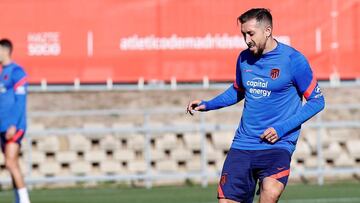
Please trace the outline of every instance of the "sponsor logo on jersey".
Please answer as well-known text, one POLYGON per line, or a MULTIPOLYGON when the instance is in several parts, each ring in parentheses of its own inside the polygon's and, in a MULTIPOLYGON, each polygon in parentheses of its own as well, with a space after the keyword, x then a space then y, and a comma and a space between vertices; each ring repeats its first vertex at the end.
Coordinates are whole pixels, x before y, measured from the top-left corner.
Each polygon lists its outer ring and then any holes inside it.
POLYGON ((271 78, 274 80, 278 78, 280 74, 280 69, 276 68, 273 68, 270 73, 271 78))
POLYGON ((255 77, 257 78, 253 78, 251 81, 247 81, 246 84, 247 86, 251 87, 249 90, 253 98, 258 99, 264 97, 269 97, 271 93, 271 91, 266 89, 268 88, 268 82, 261 78, 255 77))

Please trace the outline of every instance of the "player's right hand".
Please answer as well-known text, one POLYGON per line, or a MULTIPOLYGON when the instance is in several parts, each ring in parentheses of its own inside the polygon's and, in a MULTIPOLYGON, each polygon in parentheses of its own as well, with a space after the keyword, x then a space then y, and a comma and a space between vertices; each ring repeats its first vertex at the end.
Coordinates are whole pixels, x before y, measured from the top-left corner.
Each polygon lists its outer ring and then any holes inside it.
POLYGON ((189 103, 187 107, 186 112, 186 113, 190 113, 188 114, 192 115, 194 114, 193 111, 204 111, 206 108, 204 104, 200 105, 201 101, 202 100, 196 100, 189 102, 189 103))

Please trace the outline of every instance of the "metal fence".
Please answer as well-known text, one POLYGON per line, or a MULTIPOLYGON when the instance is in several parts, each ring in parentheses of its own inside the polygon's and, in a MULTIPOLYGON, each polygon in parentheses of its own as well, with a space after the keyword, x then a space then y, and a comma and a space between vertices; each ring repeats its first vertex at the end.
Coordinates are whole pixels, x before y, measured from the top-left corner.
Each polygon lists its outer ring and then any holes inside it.
MULTIPOLYGON (((151 126, 151 117, 155 115, 161 115, 181 113, 185 113, 185 109, 175 109, 118 109, 96 110, 67 111, 51 112, 30 112, 29 119, 38 118, 46 118, 53 117, 58 118, 70 116, 75 117, 134 115, 138 115, 142 117, 144 122, 141 126, 114 128, 59 128, 47 128, 43 130, 32 130, 27 133, 27 137, 29 146, 25 152, 25 159, 29 169, 28 174, 26 174, 26 180, 29 184, 48 183, 99 181, 124 181, 141 180, 145 181, 146 187, 151 188, 154 180, 172 180, 190 178, 200 178, 204 187, 208 185, 209 179, 218 177, 220 173, 210 173, 206 170, 207 164, 207 157, 206 132, 236 131, 238 123, 238 119, 232 124, 220 124, 212 123, 207 120, 207 113, 200 113, 196 115, 200 117, 199 122, 186 124, 182 124, 171 126, 151 126), (144 152, 147 166, 147 172, 143 174, 119 175, 81 176, 43 177, 31 177, 32 161, 32 150, 31 141, 34 137, 38 137, 50 135, 63 136, 67 136, 75 133, 79 133, 85 136, 95 134, 102 134, 107 133, 122 134, 141 133, 145 138, 144 152), (197 132, 201 134, 201 171, 192 173, 188 172, 166 173, 162 173, 152 174, 151 167, 151 139, 154 134, 163 132, 176 133, 197 132)), ((344 128, 360 128, 360 120, 325 121, 320 113, 316 118, 314 122, 307 122, 302 128, 314 128, 318 130, 317 137, 317 153, 318 165, 317 169, 306 169, 302 171, 293 170, 291 174, 316 174, 318 184, 324 184, 324 174, 339 174, 360 173, 360 168, 325 168, 322 164, 323 157, 322 136, 321 129, 344 128)), ((326 110, 360 110, 360 104, 327 105, 326 110)), ((232 112, 239 112, 239 119, 241 114, 241 109, 237 107, 230 107, 225 109, 219 110, 221 113, 232 112)), ((11 179, 1 179, 0 184, 11 184, 11 179)))
MULTIPOLYGON (((118 90, 122 91, 127 90, 127 91, 138 90, 187 90, 210 89, 223 89, 228 87, 231 82, 218 82, 210 81, 208 77, 204 77, 203 81, 198 83, 179 83, 173 80, 169 82, 161 81, 152 81, 146 82, 140 79, 138 83, 126 84, 116 84, 109 80, 102 84, 81 84, 75 81, 73 84, 66 84, 56 85, 43 83, 36 85, 30 85, 29 89, 33 92, 60 92, 83 91, 107 91, 118 90)), ((354 80, 347 80, 341 81, 339 80, 321 81, 319 83, 322 88, 333 87, 360 87, 360 78, 354 80)))

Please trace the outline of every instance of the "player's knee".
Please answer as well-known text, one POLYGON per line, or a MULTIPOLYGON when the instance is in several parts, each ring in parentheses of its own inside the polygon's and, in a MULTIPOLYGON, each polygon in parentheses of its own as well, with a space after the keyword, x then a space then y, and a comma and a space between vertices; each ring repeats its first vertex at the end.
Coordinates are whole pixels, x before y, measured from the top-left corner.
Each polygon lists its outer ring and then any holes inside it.
POLYGON ((261 195, 266 197, 266 199, 268 199, 272 201, 273 202, 277 202, 280 197, 282 190, 278 188, 274 187, 273 187, 270 185, 264 185, 262 186, 261 195))

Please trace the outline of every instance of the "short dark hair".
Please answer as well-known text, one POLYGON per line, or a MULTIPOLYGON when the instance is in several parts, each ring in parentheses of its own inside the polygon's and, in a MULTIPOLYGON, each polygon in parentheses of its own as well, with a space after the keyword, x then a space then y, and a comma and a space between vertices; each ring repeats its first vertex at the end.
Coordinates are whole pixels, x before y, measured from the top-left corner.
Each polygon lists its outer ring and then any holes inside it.
POLYGON ((12 42, 8 39, 1 39, 0 42, 0 46, 4 47, 8 49, 10 54, 11 54, 13 50, 13 46, 12 42))
POLYGON ((269 9, 263 8, 254 8, 247 11, 238 17, 237 20, 239 22, 242 24, 250 20, 255 18, 257 22, 268 22, 271 27, 272 27, 272 16, 269 9))

